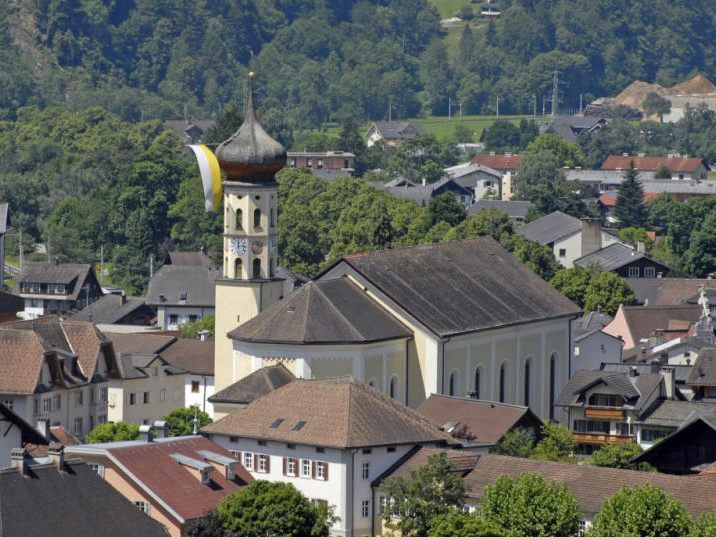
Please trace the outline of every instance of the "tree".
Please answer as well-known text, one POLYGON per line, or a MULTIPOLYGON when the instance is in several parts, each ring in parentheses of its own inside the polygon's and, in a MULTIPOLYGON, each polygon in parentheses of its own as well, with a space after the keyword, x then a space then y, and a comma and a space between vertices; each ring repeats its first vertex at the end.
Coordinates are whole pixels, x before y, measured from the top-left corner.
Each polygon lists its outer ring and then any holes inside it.
POLYGON ((587 212, 586 207, 579 194, 579 187, 570 184, 566 179, 558 158, 550 151, 545 151, 523 157, 515 181, 515 192, 518 199, 530 201, 534 204, 535 210, 542 214, 547 214, 559 210, 576 217, 584 216, 587 212))
POLYGON ((584 165, 584 158, 578 145, 567 141, 557 134, 544 134, 537 137, 527 145, 524 155, 535 155, 544 152, 548 152, 552 153, 560 164, 571 168, 584 165))
POLYGON ((293 485, 286 483, 255 480, 240 491, 230 495, 223 500, 217 509, 225 528, 243 537, 287 536, 294 537, 329 537, 329 526, 334 520, 327 511, 311 504, 293 485))
POLYGON ((649 469, 632 463, 631 459, 637 456, 643 451, 639 445, 635 443, 621 443, 619 444, 605 444, 593 453, 591 458, 590 463, 596 466, 638 470, 639 469, 649 469))
POLYGON ((672 175, 671 172, 668 167, 662 164, 658 167, 654 177, 656 179, 671 179, 672 175))
POLYGON ((628 169, 625 171, 623 180, 618 189, 615 211, 616 218, 619 220, 619 227, 644 227, 647 220, 647 216, 646 209, 643 203, 644 199, 643 189, 638 180, 638 175, 632 160, 628 169))
POLYGON ((85 442, 89 444, 114 442, 130 440, 140 439, 139 426, 133 423, 123 422, 113 423, 107 422, 96 425, 85 438, 85 442))
POLYGON ((686 253, 686 266, 689 273, 700 277, 704 277, 716 272, 716 213, 711 213, 692 233, 690 246, 686 253))
POLYGON ((499 451, 502 454, 515 457, 528 458, 532 455, 535 445, 535 436, 533 430, 522 427, 518 427, 507 432, 500 442, 499 451))
POLYGON ((559 263, 555 260, 553 251, 549 246, 526 240, 516 234, 504 240, 505 245, 520 261, 546 281, 550 281, 560 268, 559 263))
POLYGON ((674 208, 680 204, 674 200, 669 193, 664 192, 648 202, 647 207, 648 213, 647 222, 649 229, 655 231, 657 235, 666 235, 669 229, 669 225, 673 219, 673 214, 674 208))
POLYGON ((633 304, 636 299, 635 293, 626 280, 615 273, 609 272, 602 272, 593 278, 585 293, 584 306, 585 312, 594 311, 601 311, 609 315, 613 316, 621 304, 628 305, 633 304))
POLYGON ((497 119, 490 127, 486 128, 484 135, 484 142, 487 150, 499 152, 510 151, 515 151, 519 149, 520 145, 520 128, 509 121, 497 119))
POLYGON ((180 325, 180 327, 182 338, 189 339, 196 339, 199 335, 199 331, 208 331, 208 337, 213 339, 215 331, 215 315, 208 315, 194 322, 180 325))
POLYGON ((445 222, 451 226, 459 225, 466 218, 466 211, 463 205, 458 202, 456 198, 452 193, 446 192, 430 200, 429 209, 433 225, 439 222, 445 222))
POLYGON ((585 268, 575 267, 567 269, 560 269, 550 281, 551 285, 576 304, 582 309, 585 305, 585 297, 588 287, 594 277, 585 268))
POLYGON ((533 459, 561 462, 569 462, 573 461, 576 444, 568 427, 560 423, 554 422, 545 422, 541 429, 541 439, 537 444, 532 455, 533 459))
POLYGON ((459 123, 455 126, 453 134, 455 139, 460 143, 469 143, 474 141, 474 134, 472 130, 468 127, 459 123))
POLYGON ((661 96, 655 92, 649 92, 646 96, 642 104, 642 106, 647 115, 651 116, 655 115, 659 117, 659 121, 663 123, 663 116, 668 114, 671 110, 671 102, 666 98, 661 96))
POLYGON ((218 512, 213 511, 202 517, 194 520, 188 525, 186 536, 189 537, 238 537, 236 534, 228 530, 224 527, 224 523, 218 512))
POLYGON ((200 429, 213 421, 209 415, 205 412, 200 410, 196 407, 182 407, 174 410, 162 418, 166 422, 169 429, 169 436, 187 436, 193 434, 194 424, 194 418, 196 414, 198 421, 197 428, 200 429))
POLYGON ((481 517, 474 513, 466 513, 459 511, 453 511, 447 514, 437 516, 432 522, 432 527, 428 533, 428 537, 503 537, 506 535, 499 526, 486 521, 481 517))
POLYGON ((694 521, 692 531, 689 537, 713 537, 716 533, 716 510, 712 510, 711 512, 700 516, 694 521))
POLYGON ((580 518, 580 507, 566 486, 548 482, 542 476, 535 474, 524 474, 514 480, 508 476, 502 476, 486 487, 478 509, 479 515, 487 521, 500 527, 505 535, 525 537, 571 537, 577 534, 580 518))
POLYGON ((632 245, 636 246, 640 243, 644 244, 646 252, 650 252, 655 242, 648 236, 646 229, 642 228, 624 227, 619 230, 619 238, 632 245))
POLYGON ((437 516, 446 514, 463 505, 466 487, 462 477, 454 472, 454 466, 448 459, 446 453, 440 452, 429 457, 426 465, 411 472, 409 478, 394 476, 387 479, 384 485, 385 494, 394 500, 385 506, 383 517, 389 529, 398 529, 402 535, 410 535, 414 537, 427 537, 433 522, 437 516))
POLYGON ((595 518, 593 527, 590 533, 590 537, 621 537, 638 536, 681 537, 689 534, 691 526, 691 520, 683 504, 669 497, 659 488, 650 484, 637 487, 625 487, 604 502, 599 512, 595 518))

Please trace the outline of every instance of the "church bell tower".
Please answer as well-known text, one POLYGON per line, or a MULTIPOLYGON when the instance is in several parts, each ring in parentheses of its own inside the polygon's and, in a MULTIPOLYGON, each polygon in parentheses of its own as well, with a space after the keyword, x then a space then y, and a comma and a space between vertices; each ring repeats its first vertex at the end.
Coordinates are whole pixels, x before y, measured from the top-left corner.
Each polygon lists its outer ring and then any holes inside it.
POLYGON ((250 361, 239 360, 236 366, 247 371, 234 371, 233 345, 226 333, 255 316, 267 307, 282 298, 283 280, 276 277, 277 257, 277 217, 278 195, 275 174, 286 165, 286 152, 283 146, 266 133, 256 118, 253 99, 253 73, 249 73, 248 92, 244 122, 236 133, 220 144, 215 153, 223 174, 224 218, 223 241, 223 275, 215 283, 215 383, 217 391, 252 372, 250 361))

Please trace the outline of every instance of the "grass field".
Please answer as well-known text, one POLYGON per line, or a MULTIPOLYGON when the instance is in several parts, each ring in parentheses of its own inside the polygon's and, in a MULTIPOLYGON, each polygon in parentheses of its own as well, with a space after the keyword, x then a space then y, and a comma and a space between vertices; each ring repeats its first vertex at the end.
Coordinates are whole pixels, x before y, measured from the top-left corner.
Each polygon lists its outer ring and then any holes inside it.
POLYGON ((430 0, 430 3, 435 6, 439 13, 442 18, 449 18, 455 16, 458 10, 467 5, 471 4, 470 0, 430 0))

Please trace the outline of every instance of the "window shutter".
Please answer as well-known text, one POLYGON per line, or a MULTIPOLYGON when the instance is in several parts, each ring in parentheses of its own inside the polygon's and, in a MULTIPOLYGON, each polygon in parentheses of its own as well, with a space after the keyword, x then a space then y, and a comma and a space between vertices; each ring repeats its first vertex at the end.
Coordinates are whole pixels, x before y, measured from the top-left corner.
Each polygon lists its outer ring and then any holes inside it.
POLYGON ((312 461, 312 478, 315 479, 316 477, 316 462, 314 461, 312 461))
POLYGON ((270 467, 271 457, 268 455, 266 455, 266 473, 270 473, 270 467))
POLYGON ((286 476, 287 474, 288 459, 285 456, 283 459, 283 475, 286 476))
POLYGON ((327 462, 323 462, 325 463, 322 463, 324 468, 324 480, 326 480, 327 481, 329 477, 328 472, 329 465, 327 462))

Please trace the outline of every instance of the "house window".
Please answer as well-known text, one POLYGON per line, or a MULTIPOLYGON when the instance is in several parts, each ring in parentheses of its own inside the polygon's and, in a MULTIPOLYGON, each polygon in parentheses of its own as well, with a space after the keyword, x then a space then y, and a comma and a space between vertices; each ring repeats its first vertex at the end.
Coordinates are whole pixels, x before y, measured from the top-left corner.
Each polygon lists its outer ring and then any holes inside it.
POLYGON ((307 168, 311 168, 313 163, 313 159, 312 158, 308 158, 306 162, 306 166, 307 168))
POLYGON ((524 406, 530 406, 530 373, 531 363, 529 359, 525 362, 524 371, 524 406))
POLYGON ((136 404, 136 394, 134 393, 130 393, 129 396, 129 405, 131 406, 136 404))
POLYGON ((587 522, 583 520, 578 521, 577 537, 583 537, 586 535, 587 529, 587 522))
POLYGON ((143 500, 137 500, 133 502, 135 506, 137 506, 140 510, 146 514, 150 513, 150 503, 143 500))
POLYGON ((88 463, 87 463, 90 468, 97 473, 100 477, 104 478, 104 465, 99 463, 96 463, 90 462, 88 463))
POLYGON ((234 277, 237 278, 241 278, 242 274, 242 259, 240 258, 236 258, 234 262, 234 277))
POLYGON ((306 478, 311 478, 312 476, 311 465, 311 461, 307 459, 302 459, 301 462, 301 477, 306 478))
POLYGON ((259 228, 261 225, 261 210, 257 208, 257 209, 254 210, 254 214, 253 223, 254 228, 259 228))
POLYGON ((644 268, 644 277, 650 277, 652 278, 656 276, 656 271, 655 267, 651 266, 649 266, 644 268))
POLYGON ((79 390, 75 392, 75 406, 78 407, 83 405, 84 396, 84 392, 81 390, 79 390))
POLYGON ((504 403, 506 399, 506 367, 503 363, 500 368, 499 377, 499 402, 504 403))
POLYGON ((316 462, 316 479, 321 480, 326 480, 327 478, 327 463, 325 462, 316 462))
POLYGON ((40 398, 34 398, 33 403, 33 412, 35 416, 39 415, 40 413, 40 398))
POLYGON ((52 409, 52 399, 50 398, 44 398, 42 401, 42 408, 44 413, 50 413, 52 409))
POLYGON ((0 404, 4 405, 4 406, 10 410, 13 410, 14 406, 13 400, 7 399, 3 400, 0 400, 0 404))
POLYGON ((708 387, 704 387, 703 396, 705 398, 716 398, 716 387, 710 386, 706 386, 708 387))
POLYGON ((88 390, 89 395, 89 399, 90 405, 96 404, 95 403, 95 392, 94 388, 90 387, 88 390))
POLYGON ((450 375, 449 382, 449 395, 454 396, 458 395, 459 385, 459 376, 457 371, 453 371, 450 375))
POLYGON ((361 503, 361 517, 365 519, 365 518, 369 518, 370 514, 370 501, 368 500, 362 500, 361 503))
POLYGON ((198 317, 197 315, 189 315, 189 323, 195 323, 197 321, 198 317))
POLYGON ((252 471, 253 469, 253 462, 254 458, 252 453, 248 452, 244 452, 243 457, 243 464, 244 466, 247 470, 252 471))
POLYGON ((361 471, 361 475, 363 480, 369 480, 370 478, 370 462, 362 462, 361 471))
POLYGON ((55 411, 60 410, 61 408, 61 403, 62 399, 61 394, 55 394, 53 397, 53 404, 55 411))
POLYGON ((670 430, 664 429, 650 429, 646 428, 641 430, 641 442, 656 442, 666 437, 670 432, 670 430))
POLYGON ((191 384, 191 392, 194 393, 199 393, 200 391, 200 385, 199 381, 192 381, 191 384))
POLYGON ((317 167, 318 169, 322 169, 323 167, 323 159, 319 159, 321 158, 317 159, 317 167))
POLYGON ((143 395, 143 403, 145 404, 149 404, 150 402, 150 392, 144 392, 143 395))
POLYGON ((389 386, 389 394, 390 398, 395 399, 397 399, 398 395, 398 381, 397 376, 393 375, 391 378, 389 386))
POLYGON ((559 257, 562 258, 566 257, 566 249, 562 248, 560 248, 559 251, 559 257))
POLYGON ((260 454, 258 457, 257 471, 263 473, 268 473, 269 469, 269 459, 268 455, 260 454))
POLYGON ((590 406, 605 407, 615 407, 619 408, 623 406, 625 400, 620 395, 612 394, 592 394, 589 398, 588 403, 590 406))
POLYGON ((169 324, 172 325, 176 325, 178 322, 178 315, 176 314, 170 314, 169 319, 169 324))
POLYGON ((574 420, 573 426, 573 430, 578 433, 603 434, 610 434, 610 421, 592 420, 574 420))
POLYGON ((81 435, 83 431, 83 418, 81 417, 76 417, 74 421, 74 434, 79 435, 81 435))
POLYGON ((616 423, 616 434, 622 436, 630 436, 630 427, 629 423, 623 422, 620 422, 616 423))
POLYGON ((252 277, 255 279, 260 279, 261 277, 261 260, 257 258, 253 260, 253 272, 252 277))
POLYGON ((294 477, 297 475, 297 459, 293 458, 287 458, 286 461, 286 475, 294 477))
POLYGON ((640 273, 640 271, 639 267, 628 267, 628 276, 631 277, 639 277, 640 273))
POLYGON ((241 230, 242 228, 243 217, 243 213, 242 209, 236 209, 235 214, 235 229, 237 230, 241 230))

